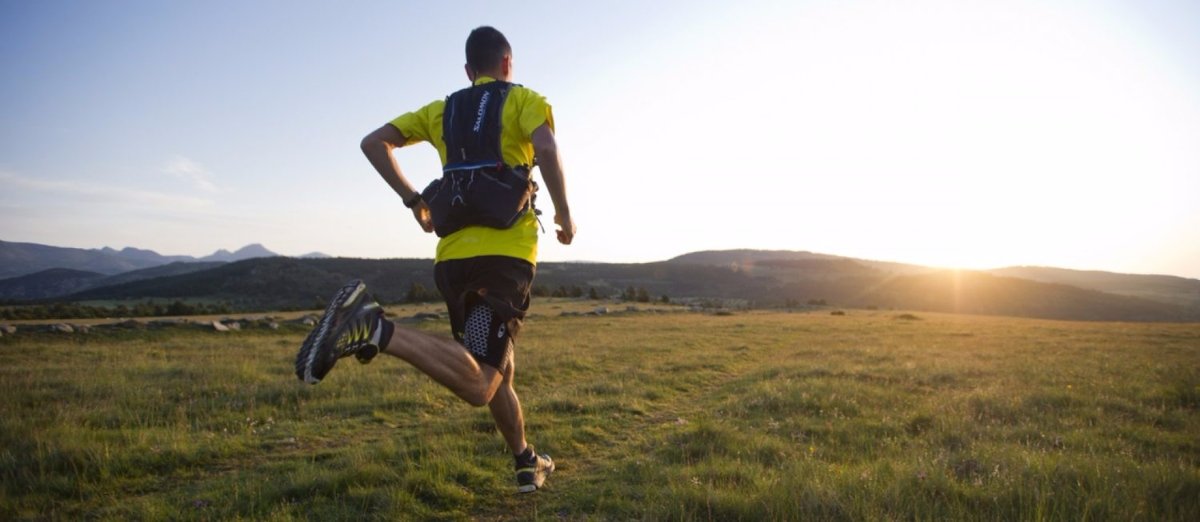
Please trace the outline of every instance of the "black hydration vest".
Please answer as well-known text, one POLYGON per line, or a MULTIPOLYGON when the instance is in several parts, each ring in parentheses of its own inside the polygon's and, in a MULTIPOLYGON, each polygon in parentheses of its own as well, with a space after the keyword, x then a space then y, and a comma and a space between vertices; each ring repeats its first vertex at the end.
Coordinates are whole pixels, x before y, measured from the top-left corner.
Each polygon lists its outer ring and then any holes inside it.
POLYGON ((436 234, 440 237, 445 237, 467 226, 483 226, 500 229, 509 228, 533 207, 533 192, 537 190, 528 165, 512 166, 504 164, 501 149, 501 114, 507 96, 514 84, 499 80, 459 90, 447 97, 443 118, 443 138, 446 149, 446 162, 442 177, 429 184, 421 193, 430 210, 436 234))

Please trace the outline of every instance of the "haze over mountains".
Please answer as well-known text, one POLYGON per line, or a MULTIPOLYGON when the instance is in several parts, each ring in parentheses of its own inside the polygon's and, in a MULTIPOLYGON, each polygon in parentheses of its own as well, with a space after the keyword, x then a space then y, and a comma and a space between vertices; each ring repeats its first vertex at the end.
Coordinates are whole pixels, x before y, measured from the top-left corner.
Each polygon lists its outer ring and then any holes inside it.
MULTIPOLYGON (((961 271, 794 251, 729 250, 690 253, 662 262, 626 264, 618 263, 540 262, 534 290, 578 289, 605 297, 618 295, 630 288, 644 289, 653 298, 664 296, 676 301, 736 302, 758 307, 802 307, 819 304, 852 308, 899 309, 1081 320, 1148 321, 1200 321, 1200 280, 1169 276, 1122 274, 1040 267, 1014 267, 985 271, 961 271)), ((396 259, 298 258, 280 257, 258 244, 203 257, 169 256, 132 248, 87 250, 0 241, 0 273, 22 275, 0 280, 0 298, 10 302, 103 302, 154 299, 229 303, 234 309, 259 311, 321 307, 328 292, 351 278, 363 278, 384 303, 403 301, 415 286, 433 290, 431 259, 396 259)))

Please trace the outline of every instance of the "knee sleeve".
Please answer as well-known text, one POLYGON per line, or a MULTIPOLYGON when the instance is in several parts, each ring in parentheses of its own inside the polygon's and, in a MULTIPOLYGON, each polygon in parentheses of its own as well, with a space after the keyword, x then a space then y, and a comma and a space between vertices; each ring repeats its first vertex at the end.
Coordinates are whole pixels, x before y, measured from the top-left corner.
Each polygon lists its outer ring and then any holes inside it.
POLYGON ((469 311, 465 320, 462 338, 462 343, 475 359, 496 369, 502 369, 510 348, 511 338, 505 323, 499 320, 490 306, 482 303, 476 303, 469 311))
POLYGON ((488 340, 494 318, 494 313, 490 307, 479 303, 469 311, 465 323, 463 343, 470 352, 478 357, 486 356, 488 349, 488 340))

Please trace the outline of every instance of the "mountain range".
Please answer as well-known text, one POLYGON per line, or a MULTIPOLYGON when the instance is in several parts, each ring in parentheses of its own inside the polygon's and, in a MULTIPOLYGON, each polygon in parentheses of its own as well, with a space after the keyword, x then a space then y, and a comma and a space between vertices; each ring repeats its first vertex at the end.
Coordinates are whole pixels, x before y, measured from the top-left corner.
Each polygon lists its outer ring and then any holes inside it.
MULTIPOLYGON (((1139 321, 1200 321, 1200 280, 1168 276, 1123 274, 1042 267, 1013 267, 987 271, 958 271, 797 251, 728 250, 689 253, 669 260, 650 263, 541 262, 538 266, 535 290, 547 295, 557 289, 578 289, 603 296, 617 296, 632 288, 644 289, 648 295, 686 302, 740 303, 758 307, 799 307, 819 305, 853 308, 899 309, 1079 320, 1139 321)), ((226 260, 253 253, 248 259, 225 261, 217 255, 186 261, 159 255, 160 265, 111 274, 78 268, 55 267, 0 281, 0 299, 11 301, 87 302, 156 299, 228 303, 234 309, 250 311, 323 307, 327 293, 353 277, 365 280, 377 298, 386 303, 404 300, 415 287, 434 289, 431 259, 382 259, 257 257, 268 250, 257 244, 226 254, 226 260)), ((153 252, 125 248, 133 258, 156 259, 153 252)), ((65 260, 80 261, 79 249, 66 249, 65 260)), ((0 257, 6 270, 21 270, 10 265, 2 247, 0 257)), ((119 251, 103 249, 90 251, 102 256, 119 251)))
MULTIPOLYGON (((129 247, 118 250, 108 247, 97 249, 87 249, 51 246, 38 244, 0 241, 0 279, 17 277, 51 269, 67 269, 97 273, 103 275, 112 275, 179 262, 230 262, 253 258, 279 256, 260 244, 251 244, 232 252, 222 249, 201 258, 178 255, 162 255, 157 252, 129 247)), ((318 252, 301 257, 329 257, 318 252)))

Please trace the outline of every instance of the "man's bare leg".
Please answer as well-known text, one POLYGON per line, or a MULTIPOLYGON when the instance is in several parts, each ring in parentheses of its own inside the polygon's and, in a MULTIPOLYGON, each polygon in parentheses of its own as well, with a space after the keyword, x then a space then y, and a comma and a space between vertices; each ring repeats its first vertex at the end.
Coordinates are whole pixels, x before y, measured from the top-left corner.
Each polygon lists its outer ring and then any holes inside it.
POLYGON ((455 340, 430 334, 396 325, 394 332, 383 352, 404 360, 449 389, 468 403, 478 407, 492 402, 506 377, 490 366, 480 366, 462 345, 455 340))
POLYGON ((519 455, 524 452, 527 446, 525 436, 523 414, 519 400, 513 387, 513 379, 515 372, 514 355, 512 349, 510 348, 506 366, 501 384, 488 405, 497 427, 514 455, 519 455))
POLYGON ((554 471, 555 465, 548 455, 535 455, 525 439, 523 414, 519 400, 512 385, 515 372, 513 353, 510 348, 503 373, 488 365, 480 366, 462 345, 454 340, 396 326, 383 352, 405 360, 474 406, 488 404, 495 423, 514 455, 516 466, 516 476, 519 493, 530 493, 540 488, 548 475, 554 471))
POLYGON ((514 357, 510 348, 505 371, 500 372, 489 366, 479 365, 463 346, 454 340, 396 326, 390 341, 383 352, 405 360, 474 406, 488 405, 497 427, 514 455, 523 452, 526 447, 523 413, 512 383, 515 370, 514 357))

